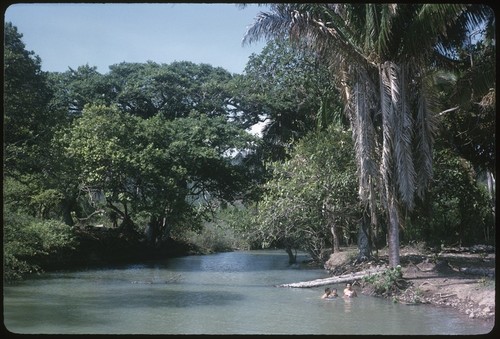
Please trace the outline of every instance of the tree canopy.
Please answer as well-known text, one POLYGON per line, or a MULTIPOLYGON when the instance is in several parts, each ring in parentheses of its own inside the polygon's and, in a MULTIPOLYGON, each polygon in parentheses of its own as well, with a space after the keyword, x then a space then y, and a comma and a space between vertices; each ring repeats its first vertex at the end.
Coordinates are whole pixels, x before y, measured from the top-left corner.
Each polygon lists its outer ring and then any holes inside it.
POLYGON ((290 253, 292 249, 306 249, 316 261, 321 262, 326 250, 339 246, 341 234, 348 238, 352 231, 356 232, 356 226, 361 214, 361 207, 357 198, 356 181, 356 170, 353 155, 354 150, 349 132, 332 127, 325 130, 311 133, 299 142, 290 154, 290 159, 282 163, 277 162, 271 163, 273 176, 264 186, 264 194, 258 208, 258 214, 255 222, 263 247, 274 246, 284 246, 290 253))
POLYGON ((329 80, 328 71, 315 54, 306 49, 297 48, 286 41, 274 40, 268 42, 261 53, 257 55, 251 55, 245 69, 245 74, 235 78, 232 82, 235 94, 231 102, 237 108, 244 113, 244 117, 254 123, 259 121, 264 122, 263 135, 264 145, 263 158, 273 160, 282 160, 293 143, 311 131, 317 128, 326 128, 330 123, 347 124, 343 119, 338 93, 333 85, 329 80))
POLYGON ((431 245, 495 241, 495 167, 496 57, 493 14, 489 6, 465 4, 269 4, 270 12, 260 14, 247 32, 245 43, 264 37, 269 41, 261 53, 250 56, 244 74, 232 74, 220 67, 183 61, 161 64, 155 62, 110 64, 109 72, 101 75, 94 66, 84 65, 61 73, 41 71, 42 60, 32 51, 27 51, 16 26, 5 23, 4 76, 4 203, 6 275, 12 279, 39 268, 46 258, 62 257, 65 251, 79 250, 81 231, 98 224, 112 230, 116 239, 135 237, 144 249, 162 249, 174 238, 220 238, 230 226, 231 234, 247 241, 250 247, 278 247, 286 249, 293 262, 293 250, 306 250, 318 263, 326 260, 329 254, 354 242, 357 234, 361 257, 370 255, 370 244, 389 245, 390 265, 398 265, 400 241, 424 241, 431 245), (248 130, 257 123, 263 124, 262 137, 253 137, 248 130))
MULTIPOLYGON (((381 200, 389 221, 389 249, 390 266, 399 265, 399 230, 404 209, 412 210, 415 205, 415 195, 422 199, 432 177, 432 150, 435 131, 435 93, 429 81, 437 62, 446 62, 457 43, 465 40, 467 28, 478 25, 487 19, 490 12, 487 6, 424 4, 271 4, 269 13, 261 13, 249 28, 244 38, 247 43, 261 38, 272 39, 288 39, 304 44, 324 57, 333 73, 331 79, 337 86, 343 98, 345 110, 350 120, 355 144, 359 181, 359 193, 361 200, 369 204, 371 211, 375 210, 375 192, 381 200)), ((376 213, 371 213, 373 222, 376 213)))

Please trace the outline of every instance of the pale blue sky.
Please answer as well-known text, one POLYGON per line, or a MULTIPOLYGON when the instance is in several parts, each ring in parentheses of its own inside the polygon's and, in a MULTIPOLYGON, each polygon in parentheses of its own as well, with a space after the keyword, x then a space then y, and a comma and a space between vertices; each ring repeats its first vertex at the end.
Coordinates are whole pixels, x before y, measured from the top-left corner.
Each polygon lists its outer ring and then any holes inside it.
POLYGON ((159 63, 170 63, 174 61, 191 61, 197 63, 206 63, 224 68, 233 73, 242 73, 251 53, 260 53, 265 43, 264 41, 248 46, 242 46, 241 41, 246 30, 260 11, 266 11, 265 7, 250 5, 242 9, 234 4, 218 3, 197 4, 177 3, 149 4, 145 3, 129 4, 35 4, 12 4, 5 12, 4 20, 13 24, 23 36, 26 49, 34 51, 42 59, 42 70, 64 72, 70 67, 74 69, 83 65, 97 66, 100 73, 107 73, 110 65, 122 62, 145 62, 149 60, 159 63))

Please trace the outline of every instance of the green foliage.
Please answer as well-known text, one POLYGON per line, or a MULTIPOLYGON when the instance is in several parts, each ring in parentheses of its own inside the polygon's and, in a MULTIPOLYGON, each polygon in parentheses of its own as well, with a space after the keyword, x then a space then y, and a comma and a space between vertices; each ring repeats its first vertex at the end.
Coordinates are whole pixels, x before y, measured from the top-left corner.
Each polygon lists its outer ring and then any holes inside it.
POLYGON ((247 206, 243 205, 240 201, 236 201, 231 204, 221 204, 217 210, 211 222, 205 222, 200 230, 187 232, 182 236, 189 242, 194 244, 203 252, 207 253, 224 251, 238 249, 257 249, 261 248, 259 241, 255 234, 255 217, 256 213, 254 205, 247 206))
POLYGON ((212 210, 222 201, 246 194, 252 181, 248 168, 244 166, 245 154, 251 152, 257 142, 237 124, 239 109, 227 104, 231 95, 225 87, 232 77, 227 71, 204 64, 197 65, 189 62, 176 62, 168 65, 149 62, 145 64, 127 63, 111 66, 108 74, 100 75, 95 67, 83 66, 61 73, 46 74, 40 71, 40 59, 24 49, 20 33, 11 25, 6 25, 6 95, 6 124, 9 134, 5 140, 7 177, 8 186, 4 195, 6 203, 21 214, 48 220, 52 218, 63 219, 68 226, 78 222, 98 222, 112 225, 121 220, 128 222, 123 225, 132 225, 131 218, 140 222, 139 229, 146 230, 148 225, 162 229, 154 236, 163 240, 171 234, 180 234, 184 229, 198 229, 202 220, 210 218, 212 210), (239 160, 232 157, 239 152, 239 160))
POLYGON ((355 170, 352 141, 349 132, 330 127, 327 131, 314 133, 300 141, 290 155, 290 159, 282 163, 272 163, 273 178, 264 185, 265 192, 259 204, 256 222, 263 247, 275 246, 304 249, 309 252, 315 260, 321 261, 321 253, 332 244, 328 239, 331 239, 330 226, 334 223, 342 227, 343 231, 347 233, 355 227, 360 215, 360 210, 357 198, 355 170))
POLYGON ((108 78, 97 71, 97 67, 86 65, 80 66, 75 70, 71 69, 62 73, 49 73, 49 83, 54 93, 51 101, 51 105, 54 110, 62 111, 71 119, 81 114, 86 104, 93 104, 110 105, 115 97, 117 88, 108 78))
POLYGON ((63 222, 51 219, 44 220, 30 216, 20 211, 13 210, 10 206, 5 206, 4 211, 4 277, 7 281, 21 278, 26 274, 36 272, 40 270, 39 260, 46 256, 55 254, 59 251, 73 248, 76 245, 74 236, 71 228, 63 222))
POLYGON ((189 116, 169 120, 159 114, 145 119, 122 112, 115 107, 95 106, 87 106, 66 137, 68 157, 81 169, 79 181, 83 188, 90 192, 102 192, 103 196, 101 200, 108 207, 116 210, 121 216, 145 213, 154 219, 167 217, 171 226, 185 225, 195 226, 206 216, 207 208, 211 207, 205 197, 229 200, 237 193, 244 192, 248 178, 244 167, 240 164, 233 164, 229 156, 234 150, 251 149, 253 138, 244 131, 229 123, 222 117, 212 117, 193 111, 189 116))
MULTIPOLYGON (((406 7, 397 7, 390 16, 391 5, 345 5, 347 20, 342 24, 328 6, 301 3, 298 14, 309 10, 326 24, 345 28, 345 22, 352 23, 353 30, 345 30, 345 49, 318 49, 318 54, 305 46, 276 41, 270 42, 260 54, 251 56, 244 75, 235 76, 221 68, 184 62, 167 64, 126 62, 111 66, 108 74, 100 74, 96 68, 87 65, 61 73, 42 73, 40 58, 26 49, 17 30, 10 22, 5 24, 4 81, 4 212, 5 216, 4 245, 6 278, 16 278, 37 269, 42 259, 74 246, 70 229, 59 221, 72 225, 75 217, 85 218, 101 208, 105 211, 98 222, 112 224, 119 219, 132 218, 143 231, 151 224, 162 228, 157 240, 169 235, 187 236, 207 251, 274 246, 306 249, 316 260, 331 244, 330 226, 337 225, 345 236, 354 230, 361 214, 358 197, 353 142, 347 132, 331 126, 347 125, 333 81, 341 81, 342 95, 362 99, 350 86, 372 71, 345 78, 349 69, 360 71, 352 59, 362 53, 370 63, 384 62, 386 57, 403 57, 421 48, 414 34, 425 27, 440 29, 432 17, 454 13, 457 7, 420 5, 420 17, 406 7), (243 129, 268 118, 262 143, 251 137, 243 129), (260 164, 265 159, 284 161, 268 163, 270 181, 261 187, 255 184, 266 179, 260 164), (223 207, 236 199, 245 201, 246 207, 223 207), (251 204, 244 200, 251 194, 253 198, 261 194, 262 199, 251 204), (359 46, 358 50, 348 50, 349 46, 359 46), (340 76, 332 79, 331 70, 340 76), (327 58, 333 67, 325 67, 327 58)), ((440 36, 439 45, 459 61, 452 85, 434 84, 446 107, 461 107, 443 116, 446 144, 435 153, 434 181, 425 203, 420 203, 404 225, 403 238, 469 243, 494 239, 494 214, 484 189, 476 181, 478 168, 494 173, 495 69, 495 46, 486 40, 469 47, 456 47, 466 37, 460 27, 465 20, 459 18, 447 37, 440 36), (467 63, 471 54, 475 65, 467 63), (458 150, 460 157, 456 156, 450 149, 458 150)), ((381 131, 384 125, 376 111, 361 118, 356 141, 360 164, 382 168, 381 163, 366 158, 381 153, 376 147, 363 148, 363 138, 381 131)), ((471 18, 485 8, 466 5, 471 18)), ((326 33, 317 47, 336 43, 326 33)), ((435 44, 434 34, 421 34, 427 44, 435 44)), ((382 188, 375 174, 369 182, 382 188)), ((421 156, 415 166, 427 165, 421 156)), ((384 280, 381 289, 387 291, 390 284, 384 280)), ((378 81, 373 81, 376 96, 379 90, 378 81)), ((425 68, 412 66, 418 75, 425 68)), ((360 168, 359 173, 366 179, 368 172, 360 168)), ((391 182, 398 183, 401 178, 390 177, 391 182)), ((442 59, 432 67, 441 67, 442 59)))
POLYGON ((237 234, 230 228, 226 225, 222 224, 209 223, 205 223, 200 231, 187 231, 184 235, 188 242, 194 244, 202 253, 210 253, 230 251, 237 249, 241 249, 241 241, 237 234))
POLYGON ((267 160, 280 160, 284 158, 288 148, 293 142, 319 127, 324 129, 331 123, 348 123, 342 120, 341 108, 338 98, 338 93, 329 79, 329 74, 327 68, 319 62, 317 56, 306 48, 294 48, 287 41, 271 40, 264 48, 260 54, 250 56, 244 75, 233 79, 232 84, 235 94, 232 103, 245 113, 242 118, 254 123, 265 118, 268 122, 263 134, 263 157, 267 160))
POLYGON ((34 52, 25 50, 25 46, 21 39, 23 34, 18 33, 17 28, 10 23, 5 23, 4 74, 4 151, 4 171, 11 171, 19 170, 25 173, 39 173, 48 160, 46 156, 48 151, 48 146, 57 125, 65 118, 49 110, 49 104, 52 93, 48 85, 46 73, 41 71, 41 60, 34 52))
POLYGON ((207 64, 195 64, 190 62, 182 61, 169 64, 158 64, 153 62, 141 63, 132 63, 124 62, 119 64, 111 65, 109 73, 105 74, 98 73, 96 67, 82 66, 63 73, 51 74, 51 83, 55 93, 53 103, 56 107, 65 109, 72 116, 81 114, 86 104, 105 105, 116 105, 120 111, 144 118, 150 118, 157 114, 169 119, 187 117, 193 109, 203 112, 210 116, 224 116, 233 115, 233 110, 225 103, 232 96, 227 90, 226 85, 232 77, 230 73, 221 68, 213 67, 207 64))
POLYGON ((170 119, 181 117, 187 117, 194 108, 211 116, 228 115, 225 102, 230 96, 224 88, 226 82, 231 79, 230 73, 221 68, 216 68, 206 64, 198 64, 182 61, 169 64, 159 64, 151 62, 144 64, 126 63, 110 66, 110 72, 107 76, 119 91, 115 101, 122 111, 146 118, 151 117, 156 114, 160 114, 164 117, 170 119))
POLYGON ((495 135, 496 127, 496 48, 493 42, 479 40, 475 45, 470 45, 466 50, 460 50, 461 62, 453 71, 446 82, 439 87, 442 100, 447 107, 457 108, 442 115, 442 137, 452 149, 456 150, 461 156, 471 162, 474 167, 495 173, 496 157, 495 135))
POLYGON ((434 179, 426 203, 420 205, 410 219, 403 233, 406 240, 424 240, 434 246, 443 243, 448 245, 459 244, 466 246, 477 243, 490 242, 494 239, 495 230, 492 210, 489 203, 489 199, 486 189, 477 182, 475 173, 470 163, 447 148, 436 150, 434 162, 434 179))
POLYGON ((42 219, 53 218, 58 218, 60 215, 60 205, 63 199, 63 195, 57 188, 46 188, 38 175, 32 174, 20 174, 15 171, 14 175, 9 174, 4 176, 3 194, 4 200, 4 206, 10 206, 17 211, 21 211, 26 214, 42 219))
POLYGON ((435 91, 427 80, 436 67, 453 64, 451 58, 456 55, 457 47, 463 45, 469 32, 489 19, 494 23, 493 14, 489 6, 470 4, 412 4, 408 6, 389 4, 285 4, 269 4, 269 13, 259 15, 249 28, 243 40, 250 43, 261 38, 272 39, 287 39, 316 53, 324 59, 335 76, 330 78, 331 82, 336 82, 344 101, 344 108, 349 117, 354 138, 358 170, 360 199, 370 207, 372 214, 375 209, 374 193, 385 210, 388 220, 389 261, 391 266, 399 265, 399 229, 402 225, 403 209, 410 211, 415 207, 415 198, 423 196, 432 177, 432 153, 435 125, 434 113, 435 91))
POLYGON ((363 282, 373 285, 374 291, 377 295, 381 295, 388 296, 394 294, 398 289, 398 282, 402 279, 402 275, 401 266, 397 265, 396 267, 392 267, 381 273, 363 277, 363 282))

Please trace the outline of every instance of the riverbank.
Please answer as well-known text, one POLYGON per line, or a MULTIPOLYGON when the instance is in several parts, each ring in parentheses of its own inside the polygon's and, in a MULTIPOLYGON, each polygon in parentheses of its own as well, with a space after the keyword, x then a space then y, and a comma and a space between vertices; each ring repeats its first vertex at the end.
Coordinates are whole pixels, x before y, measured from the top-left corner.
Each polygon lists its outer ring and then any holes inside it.
POLYGON ((44 271, 51 271, 70 268, 72 269, 84 267, 96 267, 114 265, 119 264, 140 262, 168 257, 176 257, 203 253, 195 245, 182 241, 170 238, 160 244, 152 244, 146 241, 143 235, 133 230, 123 230, 119 228, 98 227, 91 226, 87 227, 79 227, 75 228, 75 234, 78 245, 74 248, 70 249, 66 249, 53 254, 36 258, 35 263, 44 271))
MULTIPOLYGON (((389 293, 379 294, 370 282, 359 280, 355 282, 362 294, 379 296, 390 298, 396 302, 411 305, 422 303, 429 304, 439 307, 451 307, 471 318, 491 322, 495 321, 495 253, 492 247, 448 248, 438 253, 434 253, 420 245, 402 247, 400 252, 402 277, 397 284, 389 293)), ((347 248, 340 252, 332 255, 324 267, 334 275, 358 272, 370 268, 389 264, 386 250, 380 250, 377 258, 360 264, 353 264, 357 248, 347 248)))

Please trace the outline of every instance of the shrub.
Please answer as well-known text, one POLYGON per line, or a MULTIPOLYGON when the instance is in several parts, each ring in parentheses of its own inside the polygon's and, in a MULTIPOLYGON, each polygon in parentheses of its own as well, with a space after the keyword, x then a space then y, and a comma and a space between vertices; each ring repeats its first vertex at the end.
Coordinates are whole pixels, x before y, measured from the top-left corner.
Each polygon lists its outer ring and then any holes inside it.
POLYGON ((394 268, 389 268, 385 271, 381 273, 372 275, 368 277, 363 277, 363 282, 371 284, 374 288, 374 292, 378 295, 382 295, 387 296, 392 295, 398 290, 399 286, 399 282, 402 278, 401 266, 399 265, 394 268))
POLYGON ((27 274, 41 271, 40 260, 49 255, 53 255, 65 249, 74 248, 75 244, 75 239, 71 227, 60 221, 51 219, 43 220, 18 211, 16 213, 7 207, 4 211, 4 277, 7 281, 21 278, 27 274))
POLYGON ((232 229, 223 224, 205 223, 201 231, 187 231, 185 237, 188 242, 195 245, 200 250, 205 253, 224 252, 242 248, 242 242, 232 229))

